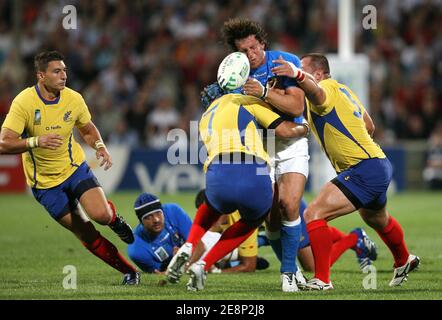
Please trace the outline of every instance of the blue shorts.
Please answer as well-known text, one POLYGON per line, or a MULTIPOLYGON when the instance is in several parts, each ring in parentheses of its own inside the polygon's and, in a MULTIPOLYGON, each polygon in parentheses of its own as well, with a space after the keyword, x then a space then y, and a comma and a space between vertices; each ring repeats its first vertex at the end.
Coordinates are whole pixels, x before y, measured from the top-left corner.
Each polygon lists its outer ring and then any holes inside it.
POLYGON ((353 204, 357 209, 362 208, 378 210, 384 207, 387 201, 387 190, 392 178, 392 168, 391 164, 387 158, 382 159, 376 158, 363 160, 356 165, 342 172, 335 178, 331 182, 335 184, 353 204))
POLYGON ((212 163, 208 168, 206 175, 206 189, 205 193, 208 204, 222 214, 230 213, 239 210, 241 217, 245 220, 251 221, 260 219, 268 213, 272 205, 273 190, 268 167, 262 160, 257 163, 240 163, 236 164, 216 163, 212 163), (262 174, 263 171, 268 174, 262 174))
POLYGON ((35 198, 40 204, 42 204, 52 217, 56 220, 58 220, 78 206, 78 199, 88 190, 100 186, 99 182, 93 174, 86 162, 83 162, 75 172, 71 176, 58 186, 48 189, 39 189, 33 188, 32 191, 35 198))

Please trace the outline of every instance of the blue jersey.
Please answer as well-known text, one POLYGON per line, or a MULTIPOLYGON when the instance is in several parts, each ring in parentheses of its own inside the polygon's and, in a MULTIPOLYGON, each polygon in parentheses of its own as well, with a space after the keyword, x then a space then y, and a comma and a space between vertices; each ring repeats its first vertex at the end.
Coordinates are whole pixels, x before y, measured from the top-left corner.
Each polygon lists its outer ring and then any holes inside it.
MULTIPOLYGON (((257 80, 264 86, 266 86, 268 82, 277 81, 277 87, 282 89, 286 89, 290 87, 298 87, 297 83, 295 79, 284 76, 277 76, 270 70, 274 67, 278 66, 278 64, 272 62, 282 56, 284 60, 288 61, 292 63, 297 67, 301 69, 301 61, 296 55, 281 51, 266 51, 265 63, 259 67, 255 69, 251 69, 249 77, 253 78, 257 80)), ((296 123, 302 124, 305 117, 301 116, 300 117, 296 117, 292 120, 296 123)), ((273 110, 282 116, 283 114, 278 110, 273 110)))
POLYGON ((184 210, 179 206, 175 204, 162 204, 164 216, 164 229, 160 234, 153 238, 146 232, 143 225, 139 224, 134 231, 135 241, 128 246, 128 255, 139 268, 145 272, 151 273, 155 270, 164 271, 173 256, 173 248, 182 246, 187 238, 192 224, 191 220, 184 210))

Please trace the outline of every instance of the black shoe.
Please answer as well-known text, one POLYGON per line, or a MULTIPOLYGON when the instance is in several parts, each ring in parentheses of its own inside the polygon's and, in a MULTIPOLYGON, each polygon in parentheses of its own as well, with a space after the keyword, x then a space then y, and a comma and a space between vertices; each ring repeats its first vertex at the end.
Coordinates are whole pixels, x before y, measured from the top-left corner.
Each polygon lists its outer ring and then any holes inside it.
POLYGON ((122 285, 139 285, 140 283, 140 273, 138 272, 134 272, 136 273, 129 273, 125 274, 123 280, 122 285))
POLYGON ((269 263, 266 259, 261 257, 257 257, 256 268, 256 270, 264 270, 268 268, 269 267, 269 263))
POLYGON ((134 242, 134 236, 131 228, 122 217, 117 214, 116 214, 116 210, 114 205, 109 199, 108 202, 109 206, 116 215, 116 220, 111 224, 109 226, 120 238, 123 241, 128 244, 130 244, 134 242))

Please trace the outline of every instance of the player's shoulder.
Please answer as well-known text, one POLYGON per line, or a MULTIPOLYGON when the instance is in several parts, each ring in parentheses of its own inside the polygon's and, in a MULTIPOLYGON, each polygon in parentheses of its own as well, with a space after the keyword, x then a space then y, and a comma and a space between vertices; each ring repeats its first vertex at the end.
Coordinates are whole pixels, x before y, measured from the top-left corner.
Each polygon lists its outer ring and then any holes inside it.
POLYGON ((182 207, 175 203, 168 203, 166 204, 162 204, 163 212, 165 218, 170 220, 171 219, 175 220, 178 216, 179 215, 185 213, 184 209, 182 207))
POLYGON ((144 229, 143 225, 140 223, 134 228, 133 233, 136 235, 141 236, 142 233, 144 229))
POLYGON ((238 104, 241 105, 245 105, 260 104, 264 104, 264 102, 260 99, 254 96, 246 95, 235 95, 237 96, 233 97, 238 104))
POLYGON ((331 91, 337 90, 340 88, 338 87, 344 86, 334 79, 330 78, 327 79, 325 79, 319 82, 319 86, 324 89, 325 89, 330 92, 331 91))
POLYGON ((33 99, 36 93, 35 86, 31 86, 33 87, 29 87, 23 90, 14 98, 13 102, 15 102, 19 104, 24 107, 30 99, 33 99))
POLYGON ((66 98, 75 100, 79 99, 83 99, 82 95, 78 92, 68 87, 65 87, 62 92, 63 92, 63 94, 66 98))
POLYGON ((298 56, 294 54, 288 52, 282 51, 278 51, 274 50, 276 51, 267 51, 268 55, 269 61, 270 62, 277 59, 281 56, 282 56, 284 60, 296 63, 300 62, 300 60, 298 56))

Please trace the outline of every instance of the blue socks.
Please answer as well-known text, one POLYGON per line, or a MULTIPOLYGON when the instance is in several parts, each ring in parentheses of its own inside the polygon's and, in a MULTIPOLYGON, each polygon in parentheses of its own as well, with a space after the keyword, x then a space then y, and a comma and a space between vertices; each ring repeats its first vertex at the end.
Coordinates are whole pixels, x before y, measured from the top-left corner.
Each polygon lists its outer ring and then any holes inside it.
POLYGON ((280 231, 272 232, 268 230, 266 230, 266 233, 268 240, 269 243, 277 257, 280 262, 282 259, 282 248, 280 236, 280 231))
POLYGON ((280 269, 281 273, 288 272, 295 273, 298 269, 296 262, 297 255, 300 241, 301 233, 301 218, 299 217, 294 221, 282 221, 281 234, 280 242, 282 250, 281 254, 281 258, 277 258, 281 260, 281 267, 280 269))

